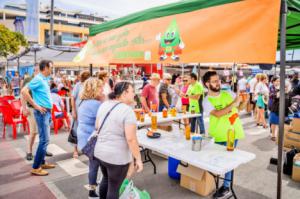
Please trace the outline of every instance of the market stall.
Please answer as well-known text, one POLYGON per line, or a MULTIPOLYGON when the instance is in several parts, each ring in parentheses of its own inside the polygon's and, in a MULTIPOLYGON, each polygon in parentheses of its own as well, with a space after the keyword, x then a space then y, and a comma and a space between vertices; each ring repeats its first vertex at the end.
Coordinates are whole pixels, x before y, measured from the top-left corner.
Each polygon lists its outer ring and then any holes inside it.
MULTIPOLYGON (((276 64, 276 52, 279 40, 281 52, 280 67, 281 87, 284 88, 285 70, 285 54, 286 48, 293 49, 300 47, 299 32, 299 18, 300 5, 297 0, 213 0, 209 1, 203 0, 188 0, 142 11, 124 17, 91 27, 89 40, 81 52, 76 57, 75 61, 110 63, 133 64, 139 63, 154 64, 158 63, 163 64, 210 63, 223 62, 239 64, 262 64, 276 64), (278 36, 280 16, 281 18, 280 40, 278 36)), ((278 155, 278 173, 277 198, 281 198, 282 145, 284 113, 284 89, 282 89, 281 96, 280 123, 278 155)))

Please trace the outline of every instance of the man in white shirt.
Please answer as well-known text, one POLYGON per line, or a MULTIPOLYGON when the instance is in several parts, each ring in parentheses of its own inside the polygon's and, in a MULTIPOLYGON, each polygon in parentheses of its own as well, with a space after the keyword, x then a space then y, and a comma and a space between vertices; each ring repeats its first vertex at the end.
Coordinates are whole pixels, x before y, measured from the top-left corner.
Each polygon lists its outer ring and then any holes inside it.
POLYGON ((241 79, 239 79, 238 84, 238 90, 241 92, 246 92, 248 82, 247 81, 245 77, 243 75, 241 79))
POLYGON ((252 109, 254 112, 255 108, 255 104, 254 99, 255 93, 254 88, 255 90, 255 86, 258 82, 258 77, 259 77, 257 74, 256 76, 252 78, 249 82, 250 90, 250 104, 252 105, 252 109))
POLYGON ((238 89, 240 94, 241 100, 238 108, 240 112, 242 110, 247 106, 248 100, 247 88, 248 84, 247 80, 244 75, 243 77, 242 75, 241 79, 238 80, 238 89))

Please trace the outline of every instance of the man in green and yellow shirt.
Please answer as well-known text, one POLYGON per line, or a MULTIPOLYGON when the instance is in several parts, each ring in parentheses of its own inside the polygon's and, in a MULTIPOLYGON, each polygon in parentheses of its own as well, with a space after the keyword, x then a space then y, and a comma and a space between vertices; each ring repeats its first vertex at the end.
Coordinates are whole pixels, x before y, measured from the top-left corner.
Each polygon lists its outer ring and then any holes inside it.
MULTIPOLYGON (((187 92, 187 96, 189 99, 189 112, 193 111, 192 110, 196 112, 194 113, 203 113, 202 106, 202 101, 204 93, 204 89, 201 83, 198 82, 198 78, 196 74, 192 73, 190 75, 190 85, 187 92)), ((191 131, 194 132, 195 132, 195 128, 196 120, 199 126, 201 135, 202 134, 205 134, 205 129, 204 124, 203 117, 201 114, 201 116, 196 118, 192 118, 191 123, 191 131)))
MULTIPOLYGON (((214 137, 216 143, 222 145, 227 146, 227 133, 231 126, 229 119, 232 115, 238 113, 237 107, 239 103, 238 94, 236 97, 234 93, 229 91, 225 91, 221 90, 221 83, 219 77, 215 71, 208 71, 203 77, 203 81, 204 85, 208 88, 208 94, 205 98, 203 103, 203 107, 205 107, 205 114, 209 116, 209 132, 210 136, 214 137)), ((230 194, 229 188, 231 183, 232 177, 232 172, 225 173, 225 179, 222 187, 214 194, 214 198, 222 198, 230 194)), ((242 125, 240 120, 238 116, 233 125, 234 130, 235 134, 235 147, 238 140, 244 138, 244 133, 242 125)))

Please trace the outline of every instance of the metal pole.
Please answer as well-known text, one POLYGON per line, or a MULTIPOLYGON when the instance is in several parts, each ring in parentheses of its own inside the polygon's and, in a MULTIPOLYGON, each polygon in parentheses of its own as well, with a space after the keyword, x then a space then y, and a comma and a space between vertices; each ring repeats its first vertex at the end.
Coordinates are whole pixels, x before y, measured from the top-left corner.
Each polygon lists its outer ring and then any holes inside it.
POLYGON ((8 67, 9 63, 8 59, 6 57, 6 71, 8 71, 8 67))
POLYGON ((286 0, 282 0, 281 3, 281 18, 280 39, 280 89, 280 96, 279 117, 279 124, 278 155, 278 159, 277 170, 278 174, 277 179, 277 199, 281 199, 282 197, 282 170, 283 148, 283 139, 284 131, 285 109, 285 76, 286 54, 286 23, 287 7, 286 0))
POLYGON ((34 50, 34 64, 35 66, 37 62, 36 57, 36 50, 34 50))
POLYGON ((93 74, 93 64, 90 64, 90 69, 89 67, 90 71, 90 75, 92 78, 93 74))
POLYGON ((53 28, 54 20, 53 18, 54 14, 54 0, 51 0, 51 6, 50 21, 50 45, 54 45, 54 32, 53 28))
POLYGON ((295 50, 292 51, 292 56, 291 61, 293 61, 294 55, 295 50))
POLYGON ((198 63, 197 67, 199 82, 201 79, 201 67, 200 63, 198 63))
POLYGON ((134 81, 135 71, 135 64, 132 64, 133 69, 132 76, 133 83, 134 85, 134 81))
MULTIPOLYGON (((20 77, 20 57, 18 57, 17 60, 17 70, 19 74, 19 79, 20 77)), ((19 81, 19 88, 21 88, 21 81, 19 81)))

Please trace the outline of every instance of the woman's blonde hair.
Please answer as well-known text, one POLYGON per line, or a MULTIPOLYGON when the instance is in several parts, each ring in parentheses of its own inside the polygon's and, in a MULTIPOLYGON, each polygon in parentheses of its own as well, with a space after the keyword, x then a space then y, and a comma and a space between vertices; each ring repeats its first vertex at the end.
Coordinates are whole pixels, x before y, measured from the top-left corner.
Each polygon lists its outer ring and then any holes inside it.
POLYGON ((97 78, 90 78, 86 80, 83 85, 83 88, 80 94, 80 99, 83 100, 92 99, 96 99, 102 94, 98 92, 100 91, 99 90, 103 85, 102 81, 97 78))
POLYGON ((268 78, 266 74, 261 74, 260 77, 260 81, 266 80, 268 78))
POLYGON ((103 81, 104 81, 104 78, 108 77, 108 72, 106 71, 100 71, 98 75, 98 78, 103 81))

